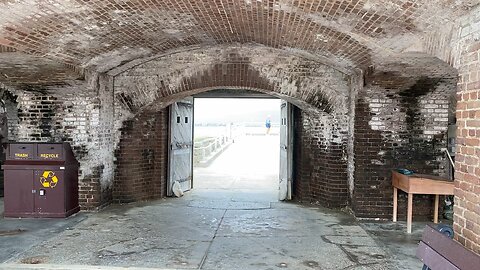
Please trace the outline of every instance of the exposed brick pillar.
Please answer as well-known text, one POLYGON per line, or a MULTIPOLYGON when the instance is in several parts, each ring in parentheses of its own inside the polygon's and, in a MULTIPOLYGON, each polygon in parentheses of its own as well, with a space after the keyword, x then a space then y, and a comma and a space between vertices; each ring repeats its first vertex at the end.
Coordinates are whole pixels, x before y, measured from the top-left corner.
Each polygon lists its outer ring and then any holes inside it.
POLYGON ((480 46, 480 42, 474 42, 470 40, 460 60, 462 64, 459 69, 460 74, 460 78, 457 95, 457 133, 455 170, 455 190, 454 223, 455 236, 457 240, 468 248, 480 254, 480 146, 480 79, 479 75, 480 65, 479 60, 480 46))
POLYGON ((114 183, 113 198, 115 202, 128 202, 158 198, 164 197, 166 193, 166 181, 167 163, 168 109, 164 109, 157 112, 145 111, 131 119, 124 121, 121 131, 121 138, 115 154, 116 158, 116 169, 114 183))

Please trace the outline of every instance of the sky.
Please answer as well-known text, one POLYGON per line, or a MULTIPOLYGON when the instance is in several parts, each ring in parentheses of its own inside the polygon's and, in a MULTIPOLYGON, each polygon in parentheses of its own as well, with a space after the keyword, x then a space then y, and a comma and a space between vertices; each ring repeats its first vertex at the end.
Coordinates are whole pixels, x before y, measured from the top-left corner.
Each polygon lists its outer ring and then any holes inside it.
POLYGON ((233 98, 195 98, 194 111, 194 119, 196 124, 215 123, 225 123, 232 122, 236 123, 247 122, 265 122, 266 118, 270 115, 272 123, 279 123, 279 118, 281 99, 265 99, 233 98))

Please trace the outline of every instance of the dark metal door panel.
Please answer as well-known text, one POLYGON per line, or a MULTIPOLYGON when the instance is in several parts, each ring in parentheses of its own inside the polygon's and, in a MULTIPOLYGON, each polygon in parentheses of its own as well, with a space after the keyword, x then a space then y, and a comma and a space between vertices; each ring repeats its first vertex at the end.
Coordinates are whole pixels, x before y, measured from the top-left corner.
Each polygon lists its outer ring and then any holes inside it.
POLYGON ((4 177, 5 192, 4 196, 5 212, 8 213, 31 213, 34 211, 33 174, 33 170, 4 170, 4 177))
POLYGON ((279 171, 279 200, 291 200, 291 195, 293 171, 293 134, 292 130, 293 126, 292 107, 288 102, 282 100, 281 107, 280 139, 280 162, 279 171))
POLYGON ((65 182, 64 171, 60 170, 35 170, 34 177, 34 189, 36 190, 35 195, 35 212, 40 214, 45 213, 63 213, 65 210, 65 182))
POLYGON ((189 97, 173 104, 170 107, 170 119, 169 142, 169 164, 167 190, 167 195, 172 197, 173 193, 172 188, 175 182, 178 182, 182 191, 186 191, 192 189, 192 182, 193 166, 192 162, 193 154, 193 97, 189 97))

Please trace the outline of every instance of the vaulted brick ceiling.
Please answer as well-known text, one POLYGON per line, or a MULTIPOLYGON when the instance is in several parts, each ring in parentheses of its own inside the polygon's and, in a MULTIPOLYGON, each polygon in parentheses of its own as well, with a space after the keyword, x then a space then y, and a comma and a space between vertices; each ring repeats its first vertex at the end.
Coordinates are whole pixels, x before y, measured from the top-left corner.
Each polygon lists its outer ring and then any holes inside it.
POLYGON ((422 51, 422 41, 427 33, 433 32, 440 26, 450 25, 456 18, 467 13, 478 1, 456 0, 263 0, 44 0, 0 0, 0 52, 10 53, 15 51, 36 57, 35 61, 54 61, 75 67, 83 68, 111 62, 110 68, 135 58, 144 57, 179 49, 228 43, 243 44, 255 44, 282 49, 288 52, 301 52, 328 60, 343 68, 365 68, 390 56, 407 51, 422 51))

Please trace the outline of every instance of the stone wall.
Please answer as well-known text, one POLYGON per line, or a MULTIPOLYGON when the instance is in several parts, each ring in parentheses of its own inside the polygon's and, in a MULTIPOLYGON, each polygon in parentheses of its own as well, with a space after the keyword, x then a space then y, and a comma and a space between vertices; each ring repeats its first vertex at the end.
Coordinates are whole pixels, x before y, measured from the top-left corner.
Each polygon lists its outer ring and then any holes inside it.
MULTIPOLYGON (((445 147, 448 118, 448 93, 456 82, 436 63, 415 57, 398 66, 387 65, 367 76, 365 88, 352 91, 351 77, 322 64, 294 56, 282 56, 274 49, 244 47, 228 48, 220 47, 152 59, 142 64, 128 66, 126 70, 116 70, 115 77, 111 74, 88 74, 85 84, 56 91, 16 91, 17 114, 9 116, 11 139, 30 141, 70 141, 81 164, 80 200, 84 209, 93 209, 111 201, 126 202, 156 198, 164 195, 164 182, 166 170, 166 150, 161 147, 166 138, 167 127, 164 108, 173 101, 187 95, 224 87, 254 89, 288 100, 297 105, 296 173, 295 196, 301 200, 315 202, 332 207, 341 207, 349 204, 362 217, 390 217, 391 205, 390 168, 406 167, 422 172, 437 174, 442 173, 445 160, 438 149, 445 147), (419 65, 419 61, 435 70, 422 69, 422 74, 405 76, 402 72, 416 72, 415 65, 419 65)), ((417 208, 429 212, 430 201, 417 199, 417 208)))

